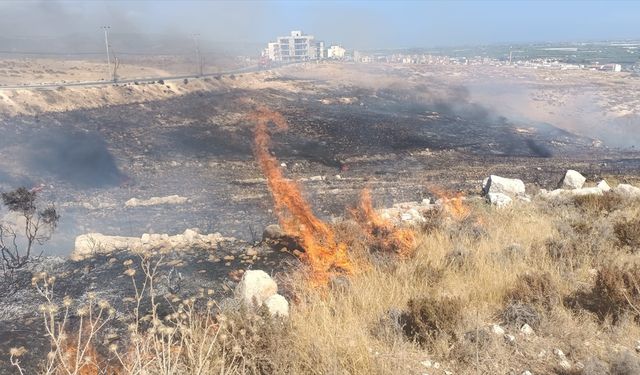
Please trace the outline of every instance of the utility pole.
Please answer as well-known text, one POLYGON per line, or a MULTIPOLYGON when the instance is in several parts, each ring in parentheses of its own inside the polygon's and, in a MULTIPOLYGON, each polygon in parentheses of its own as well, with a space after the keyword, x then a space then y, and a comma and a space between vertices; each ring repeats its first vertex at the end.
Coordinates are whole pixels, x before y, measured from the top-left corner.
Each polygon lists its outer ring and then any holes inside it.
POLYGON ((201 55, 201 53, 199 47, 198 38, 201 34, 192 34, 192 37, 194 41, 197 63, 198 75, 201 76, 203 75, 203 61, 201 55))
POLYGON ((108 32, 109 28, 110 30, 110 26, 102 26, 103 31, 104 29, 105 42, 107 58, 108 67, 109 79, 113 81, 113 78, 111 68, 111 64, 109 51, 108 32))

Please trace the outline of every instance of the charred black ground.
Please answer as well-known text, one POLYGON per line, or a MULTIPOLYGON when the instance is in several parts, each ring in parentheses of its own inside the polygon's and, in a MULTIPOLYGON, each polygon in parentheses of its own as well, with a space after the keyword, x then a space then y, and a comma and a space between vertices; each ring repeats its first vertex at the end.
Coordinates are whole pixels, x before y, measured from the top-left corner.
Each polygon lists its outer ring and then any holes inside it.
POLYGON ((11 118, 0 121, 0 187, 5 190, 24 184, 44 186, 43 196, 61 208, 63 230, 54 253, 63 254, 70 252, 74 236, 90 231, 137 236, 145 232, 179 233, 189 226, 248 239, 274 220, 266 186, 251 154, 253 125, 246 116, 258 102, 283 113, 290 123, 289 131, 273 135, 273 151, 286 166, 286 174, 300 179, 318 212, 323 216, 341 215, 345 207, 353 203, 359 190, 366 185, 371 187, 378 202, 385 204, 420 199, 431 195, 426 185, 433 184, 449 189, 476 192, 483 177, 491 173, 521 178, 540 187, 553 188, 566 168, 578 169, 590 177, 636 170, 640 162, 637 153, 592 147, 592 140, 576 136, 547 124, 516 123, 469 101, 464 87, 449 88, 446 96, 439 96, 426 86, 406 87, 398 85, 375 89, 346 84, 336 87, 324 85, 324 81, 272 76, 271 81, 293 82, 303 93, 277 88, 255 89, 232 89, 226 92, 201 92, 168 100, 11 118), (174 194, 186 196, 191 202, 183 205, 126 208, 123 203, 132 197, 145 198, 174 194), (326 176, 322 179, 304 180, 313 176, 326 176))

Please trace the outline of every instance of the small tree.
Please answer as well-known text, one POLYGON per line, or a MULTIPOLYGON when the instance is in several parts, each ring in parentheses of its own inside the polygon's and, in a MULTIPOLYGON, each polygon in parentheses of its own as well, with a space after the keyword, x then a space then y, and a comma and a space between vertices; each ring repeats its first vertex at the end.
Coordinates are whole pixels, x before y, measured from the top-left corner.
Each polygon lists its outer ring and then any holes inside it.
POLYGON ((35 245, 42 245, 51 237, 57 226, 60 217, 53 205, 40 209, 37 204, 37 191, 22 187, 15 190, 1 194, 2 202, 10 212, 17 213, 22 220, 14 226, 0 222, 0 247, 2 271, 5 276, 11 275, 17 269, 21 268, 33 258, 33 250, 35 245), (19 241, 18 232, 22 232, 25 241, 19 241))

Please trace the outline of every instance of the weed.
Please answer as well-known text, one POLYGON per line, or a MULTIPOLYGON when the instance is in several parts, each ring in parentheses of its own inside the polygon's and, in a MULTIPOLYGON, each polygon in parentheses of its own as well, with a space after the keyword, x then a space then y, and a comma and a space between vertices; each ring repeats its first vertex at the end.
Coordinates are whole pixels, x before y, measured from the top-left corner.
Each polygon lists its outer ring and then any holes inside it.
POLYGON ((463 315, 464 303, 462 299, 453 297, 443 297, 439 298, 427 297, 408 300, 407 309, 403 317, 405 334, 410 338, 415 340, 422 345, 427 345, 437 337, 443 334, 453 338, 456 338, 456 332, 462 321, 463 315))

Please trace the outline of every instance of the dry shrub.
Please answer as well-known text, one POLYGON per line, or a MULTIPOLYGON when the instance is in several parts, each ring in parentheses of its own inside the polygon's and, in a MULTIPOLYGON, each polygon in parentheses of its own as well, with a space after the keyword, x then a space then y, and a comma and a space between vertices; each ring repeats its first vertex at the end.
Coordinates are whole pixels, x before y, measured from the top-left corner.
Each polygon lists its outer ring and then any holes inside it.
POLYGON ((623 200, 619 195, 612 193, 607 193, 602 195, 598 195, 592 194, 574 197, 572 203, 578 208, 589 214, 598 214, 604 212, 609 213, 618 209, 622 206, 623 200))
POLYGON ((437 230, 442 228, 444 225, 444 221, 445 217, 443 211, 440 207, 435 207, 437 208, 431 209, 426 211, 422 214, 425 220, 422 226, 422 230, 426 233, 431 233, 437 230))
POLYGON ((501 320, 508 325, 519 328, 526 324, 536 329, 540 324, 540 314, 535 308, 530 305, 519 302, 509 302, 501 314, 501 320))
POLYGON ((427 346, 435 339, 444 335, 449 337, 455 339, 457 330, 461 324, 464 316, 465 305, 461 298, 451 297, 445 297, 435 298, 430 296, 417 299, 410 299, 407 304, 407 311, 403 314, 404 331, 407 336, 421 344, 427 346))
POLYGON ((438 283, 443 279, 444 275, 444 270, 441 268, 437 268, 430 264, 425 265, 417 265, 414 270, 415 279, 423 281, 427 285, 434 285, 438 283))
POLYGON ((633 219, 623 222, 619 222, 614 225, 614 232, 618 242, 619 246, 624 247, 629 247, 636 252, 640 247, 640 219, 633 219))
POLYGON ((585 367, 582 371, 581 375, 610 375, 609 369, 609 365, 605 362, 599 359, 595 358, 591 358, 585 363, 585 367))
POLYGON ((601 319, 610 315, 614 322, 618 322, 624 314, 630 312, 638 314, 637 306, 640 306, 640 266, 636 264, 626 264, 623 266, 604 266, 598 272, 592 294, 592 308, 601 319))
POLYGON ((640 359, 636 356, 627 351, 625 351, 617 357, 611 361, 609 374, 614 375, 635 375, 640 374, 640 359))
POLYGON ((236 311, 231 311, 219 317, 221 345, 229 349, 229 354, 220 357, 225 359, 227 371, 234 369, 240 373, 261 374, 275 374, 279 368, 278 363, 282 358, 275 359, 274 353, 280 352, 278 349, 286 345, 290 328, 286 320, 276 317, 272 317, 266 307, 262 306, 255 312, 244 307, 236 311))
POLYGON ((549 273, 542 273, 538 274, 528 274, 520 275, 516 281, 514 286, 506 295, 507 302, 517 302, 523 304, 527 304, 543 308, 547 311, 560 304, 562 299, 558 284, 549 273))

